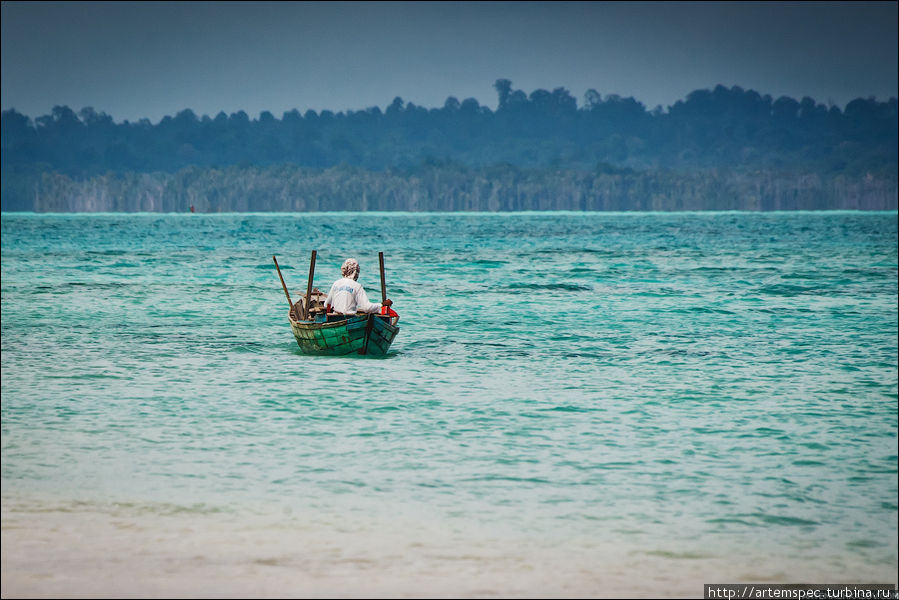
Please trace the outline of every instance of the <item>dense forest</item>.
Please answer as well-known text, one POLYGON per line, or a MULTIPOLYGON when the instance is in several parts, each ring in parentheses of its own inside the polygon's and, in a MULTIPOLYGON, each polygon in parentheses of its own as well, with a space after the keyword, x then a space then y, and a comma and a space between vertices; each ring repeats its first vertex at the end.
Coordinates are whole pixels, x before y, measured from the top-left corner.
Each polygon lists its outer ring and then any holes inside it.
POLYGON ((13 110, 2 112, 2 210, 71 211, 232 211, 379 210, 680 210, 731 209, 761 210, 842 208, 895 209, 897 204, 897 100, 854 99, 843 110, 805 98, 772 97, 737 87, 695 91, 668 108, 649 109, 634 99, 588 91, 580 106, 565 88, 524 93, 502 78, 494 83, 499 99, 495 111, 471 99, 448 98, 441 108, 423 108, 396 98, 383 112, 378 106, 361 111, 288 111, 278 118, 266 111, 253 120, 244 112, 199 117, 188 109, 154 124, 146 120, 116 123, 111 116, 86 107, 78 113, 62 105, 33 120, 13 110))

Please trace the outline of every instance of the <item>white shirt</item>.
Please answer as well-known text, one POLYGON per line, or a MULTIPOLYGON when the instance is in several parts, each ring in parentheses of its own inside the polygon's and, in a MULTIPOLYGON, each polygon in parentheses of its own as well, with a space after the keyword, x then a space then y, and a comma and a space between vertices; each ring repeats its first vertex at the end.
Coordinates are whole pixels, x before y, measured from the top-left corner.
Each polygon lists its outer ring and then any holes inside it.
POLYGON ((368 313, 374 313, 379 312, 381 308, 380 304, 370 302, 361 284, 349 278, 343 278, 338 280, 332 285, 326 300, 326 306, 331 306, 334 312, 345 314, 354 314, 358 311, 368 313))

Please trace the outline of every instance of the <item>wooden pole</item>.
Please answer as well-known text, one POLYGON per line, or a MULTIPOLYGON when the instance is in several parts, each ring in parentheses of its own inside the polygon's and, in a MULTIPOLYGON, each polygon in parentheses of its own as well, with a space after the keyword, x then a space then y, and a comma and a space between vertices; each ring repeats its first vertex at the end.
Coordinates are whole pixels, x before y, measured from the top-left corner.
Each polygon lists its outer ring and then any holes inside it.
POLYGON ((304 318, 308 319, 311 306, 311 297, 315 264, 316 260, 316 250, 312 250, 307 287, 304 318))
POLYGON ((290 311, 293 311, 294 307, 289 294, 288 289, 285 283, 282 275, 275 255, 273 255, 273 259, 277 269, 278 275, 281 281, 282 287, 288 300, 290 308, 290 311))
POLYGON ((380 279, 381 283, 382 303, 383 305, 387 299, 386 288, 386 284, 384 264, 384 256, 383 252, 379 252, 380 279))

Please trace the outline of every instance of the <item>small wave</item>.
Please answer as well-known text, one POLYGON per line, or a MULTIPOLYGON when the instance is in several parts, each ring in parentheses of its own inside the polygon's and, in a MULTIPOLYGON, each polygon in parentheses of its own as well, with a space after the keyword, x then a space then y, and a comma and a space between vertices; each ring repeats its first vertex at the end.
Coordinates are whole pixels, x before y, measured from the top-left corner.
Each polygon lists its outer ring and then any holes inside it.
POLYGON ((780 296, 789 297, 809 294, 813 294, 821 292, 823 288, 819 286, 806 286, 795 284, 776 284, 772 285, 767 285, 760 288, 757 293, 766 296, 780 296))
POLYGON ((592 291, 594 287, 580 284, 568 283, 548 283, 544 284, 530 283, 514 283, 504 287, 504 289, 515 290, 549 290, 572 291, 592 291))
POLYGON ((688 552, 679 552, 660 550, 656 550, 652 551, 646 551, 644 554, 657 557, 681 560, 693 560, 713 558, 713 556, 708 554, 688 552))
POLYGON ((804 443, 799 444, 811 450, 816 450, 823 451, 828 449, 828 446, 820 443, 814 442, 808 442, 804 443))
POLYGON ((813 460, 797 460, 792 462, 793 465, 798 466, 825 466, 824 462, 813 460))
POLYGON ((66 374, 49 373, 44 375, 44 378, 51 379, 80 380, 92 380, 115 379, 131 379, 131 375, 125 375, 106 373, 88 373, 66 374))
POLYGON ((267 347, 265 344, 254 342, 240 342, 228 348, 229 351, 239 353, 261 354, 266 353, 267 347))
POLYGON ((465 479, 464 481, 475 482, 500 482, 521 483, 552 484, 553 482, 547 479, 536 477, 521 477, 497 475, 483 475, 485 476, 474 477, 465 479))
POLYGON ((607 355, 602 354, 598 353, 586 352, 568 352, 561 355, 566 358, 591 359, 600 359, 607 358, 607 355))
POLYGON ((887 545, 882 542, 877 541, 869 539, 861 539, 857 540, 851 540, 846 543, 847 546, 851 548, 881 548, 887 545))
POLYGON ((601 463, 595 464, 590 466, 591 469, 604 470, 625 470, 630 469, 638 463, 630 462, 609 462, 607 463, 601 463))
POLYGON ((756 524, 742 519, 734 518, 715 518, 706 520, 707 523, 718 524, 733 524, 746 526, 750 527, 759 526, 756 524))
POLYGON ((718 308, 710 306, 694 306, 680 309, 674 309, 670 311, 674 313, 699 314, 724 314, 730 315, 737 314, 733 311, 722 308, 718 308))
POLYGON ((790 526, 812 526, 819 525, 819 522, 811 520, 782 515, 775 515, 764 513, 751 513, 753 514, 742 515, 738 515, 758 520, 766 524, 790 526))

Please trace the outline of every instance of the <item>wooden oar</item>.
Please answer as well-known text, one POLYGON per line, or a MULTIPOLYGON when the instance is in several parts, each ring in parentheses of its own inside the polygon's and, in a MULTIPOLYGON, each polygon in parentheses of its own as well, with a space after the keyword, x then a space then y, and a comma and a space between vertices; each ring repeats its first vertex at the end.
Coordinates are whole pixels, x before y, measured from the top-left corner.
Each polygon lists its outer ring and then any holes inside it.
POLYGON ((290 308, 289 312, 294 310, 294 306, 292 302, 289 294, 288 289, 285 283, 282 275, 275 255, 273 255, 273 259, 284 291, 289 303, 290 308))
POLYGON ((316 250, 312 250, 308 281, 307 288, 304 319, 308 319, 311 306, 311 297, 314 271, 316 259, 316 250))
POLYGON ((387 301, 386 287, 385 273, 384 264, 384 256, 383 252, 379 252, 380 279, 381 281, 382 305, 387 301))

